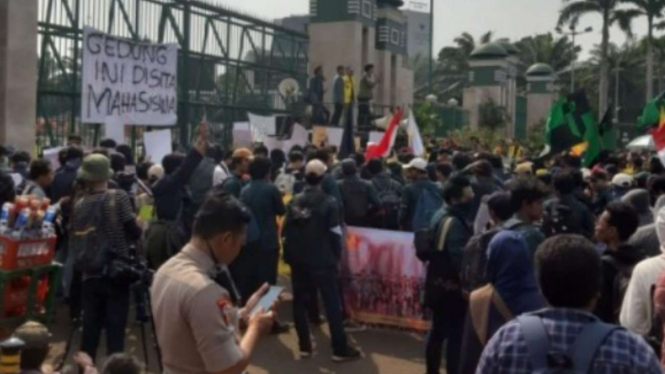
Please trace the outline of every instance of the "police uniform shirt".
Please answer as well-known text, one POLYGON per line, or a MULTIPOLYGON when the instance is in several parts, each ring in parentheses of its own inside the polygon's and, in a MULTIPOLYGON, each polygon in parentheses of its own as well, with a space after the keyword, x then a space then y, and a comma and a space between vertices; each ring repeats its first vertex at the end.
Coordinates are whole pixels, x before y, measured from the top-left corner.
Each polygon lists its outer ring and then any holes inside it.
POLYGON ((239 346, 239 336, 237 330, 237 310, 231 302, 228 292, 212 280, 208 275, 214 267, 214 263, 208 254, 188 245, 162 266, 156 274, 151 288, 152 308, 156 332, 164 366, 164 373, 192 374, 220 372, 233 366, 245 356, 239 346))

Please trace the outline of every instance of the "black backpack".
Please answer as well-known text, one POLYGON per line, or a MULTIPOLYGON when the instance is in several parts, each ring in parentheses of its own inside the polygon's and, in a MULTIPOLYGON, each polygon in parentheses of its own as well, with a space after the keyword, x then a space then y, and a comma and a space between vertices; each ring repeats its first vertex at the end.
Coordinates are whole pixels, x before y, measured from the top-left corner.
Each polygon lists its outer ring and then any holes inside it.
POLYGON ((613 315, 614 320, 618 321, 626 292, 628 288, 634 267, 634 265, 629 265, 623 264, 618 261, 612 256, 607 255, 602 258, 611 264, 616 270, 616 274, 613 282, 612 305, 614 306, 613 315))
POLYGON ((356 224, 366 219, 369 213, 370 203, 365 182, 359 179, 344 179, 339 182, 340 191, 344 208, 344 216, 346 224, 356 224))
POLYGON ((321 255, 311 247, 311 243, 327 239, 328 238, 314 237, 322 232, 330 231, 326 224, 327 220, 323 218, 325 214, 320 210, 324 205, 326 200, 329 196, 323 194, 306 203, 302 194, 295 197, 291 202, 287 212, 288 218, 288 224, 283 232, 284 240, 284 258, 285 262, 293 266, 295 264, 308 264, 314 261, 313 257, 321 255))
POLYGON ((381 202, 384 218, 383 226, 384 228, 396 230, 398 228, 399 214, 399 209, 401 202, 401 185, 389 178, 385 183, 379 183, 375 180, 371 181, 377 191, 379 199, 381 202))
POLYGON ((542 231, 547 238, 557 235, 566 234, 578 234, 582 231, 580 227, 576 227, 573 223, 573 213, 572 208, 565 204, 564 204, 557 199, 546 205, 543 218, 542 231))
POLYGON ((102 198, 95 202, 84 206, 85 197, 77 201, 72 218, 69 239, 69 248, 75 259, 75 265, 84 275, 104 275, 111 260, 113 251, 113 242, 108 232, 109 225, 115 223, 115 204, 116 200, 115 191, 109 190, 102 198), (110 217, 105 216, 107 202, 109 207, 110 217))
POLYGON ((487 284, 487 265, 488 259, 487 250, 490 242, 495 235, 501 231, 498 227, 473 237, 471 239, 465 248, 462 257, 460 268, 460 281, 462 289, 469 293, 487 284))

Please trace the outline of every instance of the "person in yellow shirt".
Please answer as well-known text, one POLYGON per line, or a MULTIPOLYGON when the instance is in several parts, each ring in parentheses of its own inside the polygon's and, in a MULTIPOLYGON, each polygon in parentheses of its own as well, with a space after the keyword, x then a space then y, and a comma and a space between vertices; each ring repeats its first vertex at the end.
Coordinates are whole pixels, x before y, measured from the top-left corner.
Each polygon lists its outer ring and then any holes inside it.
POLYGON ((352 67, 348 66, 346 69, 346 73, 343 79, 344 85, 344 94, 343 99, 344 107, 346 114, 345 119, 345 123, 353 120, 353 107, 355 100, 355 90, 354 71, 352 67))

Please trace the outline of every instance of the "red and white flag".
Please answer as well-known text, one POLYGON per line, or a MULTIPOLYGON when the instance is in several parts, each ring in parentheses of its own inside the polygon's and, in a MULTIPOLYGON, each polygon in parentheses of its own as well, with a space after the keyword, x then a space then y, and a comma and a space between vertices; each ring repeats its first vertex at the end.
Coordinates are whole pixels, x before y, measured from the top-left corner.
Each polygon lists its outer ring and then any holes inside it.
POLYGON ((365 159, 368 161, 374 158, 387 157, 389 156, 390 152, 393 147, 397 133, 397 132, 403 113, 402 109, 398 109, 398 110, 393 116, 384 134, 379 143, 372 147, 368 147, 366 152, 365 159))
POLYGON ((655 148, 658 153, 659 158, 665 166, 665 109, 662 107, 660 108, 659 123, 658 127, 652 130, 652 135, 654 143, 655 148))

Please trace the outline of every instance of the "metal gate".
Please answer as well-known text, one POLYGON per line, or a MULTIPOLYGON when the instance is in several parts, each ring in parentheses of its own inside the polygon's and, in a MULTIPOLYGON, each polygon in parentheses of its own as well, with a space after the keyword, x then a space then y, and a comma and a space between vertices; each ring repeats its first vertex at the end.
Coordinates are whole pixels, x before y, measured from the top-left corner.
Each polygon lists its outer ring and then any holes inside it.
POLYGON ((113 35, 129 39, 162 43, 177 43, 180 47, 178 66, 178 116, 179 142, 187 145, 190 135, 190 129, 206 115, 210 123, 226 124, 246 119, 247 111, 263 114, 287 112, 285 98, 277 91, 277 85, 285 78, 295 78, 304 88, 307 80, 308 48, 308 35, 266 21, 250 17, 217 4, 212 0, 39 0, 38 18, 39 69, 37 106, 39 141, 42 145, 60 145, 68 134, 76 133, 88 138, 98 138, 99 125, 80 125, 81 47, 83 26, 90 26, 113 35))

